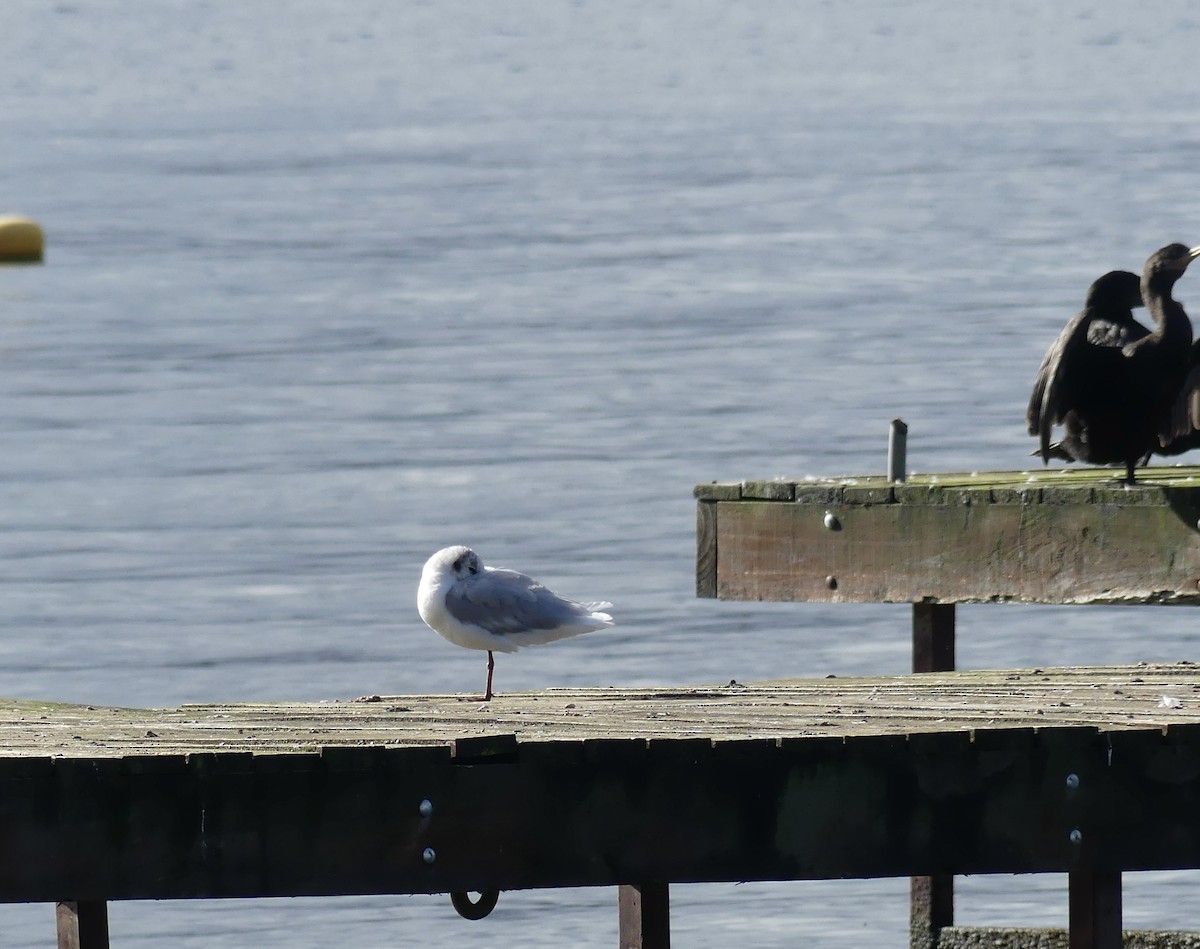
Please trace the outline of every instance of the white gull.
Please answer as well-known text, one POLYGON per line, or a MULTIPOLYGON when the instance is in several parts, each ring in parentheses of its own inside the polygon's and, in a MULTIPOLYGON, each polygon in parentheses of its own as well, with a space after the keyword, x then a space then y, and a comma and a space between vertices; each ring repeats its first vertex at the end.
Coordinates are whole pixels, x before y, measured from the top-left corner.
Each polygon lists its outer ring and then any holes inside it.
POLYGON ((520 647, 541 644, 614 625, 613 617, 602 611, 612 607, 611 602, 577 602, 557 595, 533 578, 512 570, 484 566, 475 551, 463 546, 450 546, 432 555, 423 568, 417 599, 419 615, 428 626, 455 645, 488 651, 487 685, 482 701, 491 701, 495 651, 514 652, 520 647))

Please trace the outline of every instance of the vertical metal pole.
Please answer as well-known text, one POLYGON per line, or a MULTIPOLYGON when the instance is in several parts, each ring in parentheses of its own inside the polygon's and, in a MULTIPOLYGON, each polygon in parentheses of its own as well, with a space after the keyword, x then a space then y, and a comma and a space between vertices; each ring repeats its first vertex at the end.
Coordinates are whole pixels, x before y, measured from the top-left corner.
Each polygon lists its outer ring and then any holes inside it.
POLYGON ((59 902, 56 907, 57 945, 58 949, 109 949, 109 937, 106 901, 98 900, 73 902, 59 902))
POLYGON ((906 439, 908 431, 908 425, 901 419, 897 418, 892 421, 890 426, 888 450, 888 478, 891 483, 903 483, 906 479, 906 439))
POLYGON ((669 898, 669 886, 665 883, 632 884, 619 886, 619 939, 620 949, 670 949, 669 898))
POLYGON ((1073 871, 1069 875, 1069 949, 1122 949, 1122 893, 1120 872, 1073 871))
MULTIPOLYGON (((912 672, 917 673, 953 671, 955 667, 955 604, 914 603, 912 618, 912 672)), ((942 928, 954 925, 954 886, 952 874, 910 878, 910 949, 936 949, 938 933, 942 928)))

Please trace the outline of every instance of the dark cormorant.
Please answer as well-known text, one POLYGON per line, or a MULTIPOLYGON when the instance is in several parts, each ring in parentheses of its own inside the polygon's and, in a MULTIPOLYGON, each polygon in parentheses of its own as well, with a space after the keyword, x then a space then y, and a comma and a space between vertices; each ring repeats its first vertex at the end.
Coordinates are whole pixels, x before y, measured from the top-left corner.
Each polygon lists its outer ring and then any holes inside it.
POLYGON ((1192 338, 1191 324, 1181 305, 1170 296, 1173 285, 1200 251, 1171 243, 1148 258, 1138 289, 1134 275, 1119 270, 1106 274, 1090 286, 1085 308, 1068 324, 1048 352, 1037 375, 1027 415, 1030 433, 1039 436, 1042 460, 1059 457, 1095 464, 1125 464, 1127 484, 1133 484, 1135 466, 1160 444, 1170 430, 1172 406, 1185 380, 1192 338), (1144 301, 1156 325, 1150 332, 1134 320, 1130 309, 1144 301), (1065 426, 1065 435, 1057 445, 1050 445, 1050 433, 1056 424, 1065 426))
POLYGON ((1115 394, 1104 378, 1118 353, 1127 345, 1149 335, 1150 331, 1133 317, 1132 310, 1143 305, 1138 275, 1127 271, 1112 271, 1095 280, 1088 289, 1084 307, 1064 328, 1044 357, 1036 377, 1027 412, 1028 433, 1040 437, 1040 448, 1033 453, 1042 456, 1046 464, 1051 457, 1069 461, 1075 459, 1061 443, 1050 443, 1051 431, 1082 405, 1096 405, 1115 394))

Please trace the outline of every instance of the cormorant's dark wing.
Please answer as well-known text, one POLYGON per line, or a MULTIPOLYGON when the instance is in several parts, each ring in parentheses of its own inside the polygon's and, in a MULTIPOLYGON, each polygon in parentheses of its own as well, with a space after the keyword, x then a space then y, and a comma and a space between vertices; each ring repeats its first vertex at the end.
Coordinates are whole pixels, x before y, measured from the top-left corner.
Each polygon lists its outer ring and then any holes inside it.
POLYGON ((1051 456, 1050 436, 1055 425, 1060 424, 1070 406, 1071 382, 1085 361, 1083 353, 1089 348, 1088 335, 1093 316, 1086 308, 1068 322, 1046 354, 1037 373, 1027 411, 1028 434, 1040 436, 1040 455, 1047 464, 1051 456))
POLYGON ((1124 272, 1113 272, 1095 282, 1089 290, 1089 304, 1067 324, 1046 354, 1036 377, 1027 412, 1028 432, 1040 438, 1040 454, 1046 464, 1051 457, 1062 457, 1062 452, 1055 453, 1049 439, 1054 426, 1062 423, 1068 412, 1095 398, 1096 387, 1125 347, 1149 335, 1151 331, 1133 318, 1129 305, 1130 287, 1124 284, 1131 282, 1135 291, 1137 276, 1124 272), (1124 290, 1126 296, 1111 300, 1113 292, 1124 290), (1116 280, 1123 282, 1114 287, 1116 280))
POLYGON ((1087 340, 1091 345, 1115 348, 1122 348, 1150 334, 1150 330, 1131 318, 1119 321, 1115 321, 1095 316, 1090 322, 1087 332, 1087 340))

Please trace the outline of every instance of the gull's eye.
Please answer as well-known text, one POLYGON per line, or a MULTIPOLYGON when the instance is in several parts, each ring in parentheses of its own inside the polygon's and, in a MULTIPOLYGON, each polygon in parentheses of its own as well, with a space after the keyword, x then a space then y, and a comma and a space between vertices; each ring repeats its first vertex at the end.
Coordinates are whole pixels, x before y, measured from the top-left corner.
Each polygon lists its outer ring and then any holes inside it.
POLYGON ((471 574, 477 574, 479 571, 479 566, 476 561, 472 560, 469 564, 468 569, 471 574))

